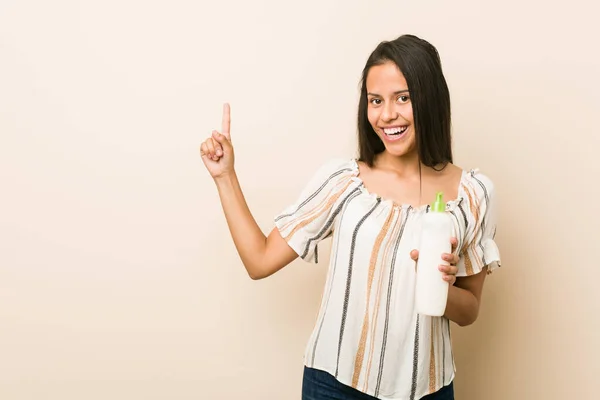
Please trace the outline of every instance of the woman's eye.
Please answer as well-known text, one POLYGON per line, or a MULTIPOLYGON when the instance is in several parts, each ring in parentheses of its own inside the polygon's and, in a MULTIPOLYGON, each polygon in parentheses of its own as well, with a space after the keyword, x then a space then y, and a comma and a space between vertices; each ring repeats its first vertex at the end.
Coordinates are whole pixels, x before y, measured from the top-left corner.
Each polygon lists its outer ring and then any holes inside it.
POLYGON ((399 102, 404 103, 408 102, 410 98, 408 97, 410 96, 404 95, 402 97, 401 95, 398 99, 399 102))
POLYGON ((370 100, 370 103, 374 105, 379 105, 381 104, 381 100, 376 98, 374 98, 370 100))

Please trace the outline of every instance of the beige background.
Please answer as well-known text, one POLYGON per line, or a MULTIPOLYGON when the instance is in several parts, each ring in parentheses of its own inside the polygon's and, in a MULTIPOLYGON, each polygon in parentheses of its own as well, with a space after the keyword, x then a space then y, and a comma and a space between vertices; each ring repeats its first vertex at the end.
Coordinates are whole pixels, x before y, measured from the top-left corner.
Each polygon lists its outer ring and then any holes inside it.
POLYGON ((470 328, 453 327, 458 369, 457 400, 590 399, 598 389, 600 346, 598 322, 600 312, 599 215, 598 119, 600 78, 599 29, 591 2, 505 1, 275 1, 158 1, 126 0, 83 1, 1 0, 0 15, 0 400, 190 399, 300 399, 303 349, 315 318, 326 268, 298 261, 266 281, 252 282, 246 275, 229 237, 214 186, 198 157, 198 145, 220 122, 221 103, 231 101, 238 172, 251 209, 265 233, 272 228, 272 216, 292 201, 318 165, 333 156, 354 156, 355 116, 359 75, 368 55, 379 41, 412 32, 432 42, 440 51, 452 96, 456 163, 465 168, 479 167, 494 179, 502 202, 498 238, 504 266, 487 281, 480 319, 470 328))

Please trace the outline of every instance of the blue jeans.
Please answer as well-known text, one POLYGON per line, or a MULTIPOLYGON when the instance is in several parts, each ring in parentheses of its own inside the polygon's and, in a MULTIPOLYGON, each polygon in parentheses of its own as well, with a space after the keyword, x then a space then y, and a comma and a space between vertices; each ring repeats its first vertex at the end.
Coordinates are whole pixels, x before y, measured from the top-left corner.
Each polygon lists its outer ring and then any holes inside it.
MULTIPOLYGON (((307 367, 305 367, 302 385, 302 400, 378 400, 375 398, 340 382, 327 372, 307 367)), ((444 387, 437 392, 433 393, 422 398, 421 400, 454 400, 453 383, 444 387)))

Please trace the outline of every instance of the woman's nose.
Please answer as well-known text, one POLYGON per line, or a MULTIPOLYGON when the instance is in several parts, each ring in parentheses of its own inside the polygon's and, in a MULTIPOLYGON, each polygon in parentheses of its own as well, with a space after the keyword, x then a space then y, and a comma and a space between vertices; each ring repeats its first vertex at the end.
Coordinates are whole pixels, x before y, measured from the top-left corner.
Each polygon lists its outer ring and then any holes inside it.
POLYGON ((398 115, 397 111, 395 109, 394 104, 389 104, 385 105, 381 116, 383 121, 392 121, 396 119, 397 119, 398 115))

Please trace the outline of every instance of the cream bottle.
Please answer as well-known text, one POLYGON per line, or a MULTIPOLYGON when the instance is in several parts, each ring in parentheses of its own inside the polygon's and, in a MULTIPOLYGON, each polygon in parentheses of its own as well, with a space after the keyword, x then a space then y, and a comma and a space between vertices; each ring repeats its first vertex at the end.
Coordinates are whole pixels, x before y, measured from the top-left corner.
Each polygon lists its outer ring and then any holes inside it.
POLYGON ((450 241, 453 234, 453 222, 446 210, 442 192, 437 192, 436 200, 431 206, 429 211, 422 217, 422 227, 417 265, 415 297, 416 310, 419 314, 431 316, 442 316, 445 311, 448 297, 449 283, 443 280, 443 274, 439 269, 439 265, 449 265, 449 263, 441 258, 443 253, 451 253, 451 245, 450 241))

